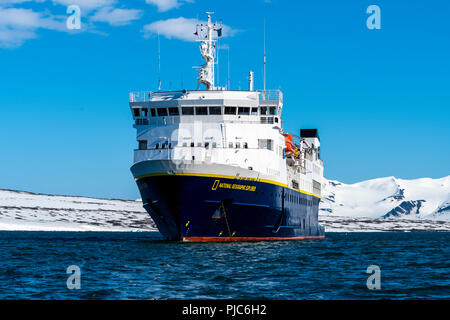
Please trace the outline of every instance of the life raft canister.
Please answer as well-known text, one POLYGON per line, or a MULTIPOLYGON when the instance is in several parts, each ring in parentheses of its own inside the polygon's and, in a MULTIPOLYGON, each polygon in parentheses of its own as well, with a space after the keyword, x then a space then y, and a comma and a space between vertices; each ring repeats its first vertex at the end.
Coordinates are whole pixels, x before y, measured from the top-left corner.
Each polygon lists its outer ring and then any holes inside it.
POLYGON ((285 137, 285 153, 287 157, 295 153, 296 149, 296 148, 294 144, 292 139, 292 135, 288 134, 283 134, 285 137))

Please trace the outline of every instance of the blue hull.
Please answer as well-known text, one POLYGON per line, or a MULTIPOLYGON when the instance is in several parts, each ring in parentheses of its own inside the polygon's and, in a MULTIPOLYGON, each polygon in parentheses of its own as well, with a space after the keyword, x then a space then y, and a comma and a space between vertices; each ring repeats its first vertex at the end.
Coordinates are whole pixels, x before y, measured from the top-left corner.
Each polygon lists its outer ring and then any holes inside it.
POLYGON ((141 194, 144 206, 153 219, 162 235, 168 240, 199 241, 238 241, 261 240, 284 240, 318 238, 324 237, 324 229, 318 223, 318 209, 320 198, 312 195, 271 183, 231 179, 220 177, 184 175, 155 175, 136 179, 141 194))

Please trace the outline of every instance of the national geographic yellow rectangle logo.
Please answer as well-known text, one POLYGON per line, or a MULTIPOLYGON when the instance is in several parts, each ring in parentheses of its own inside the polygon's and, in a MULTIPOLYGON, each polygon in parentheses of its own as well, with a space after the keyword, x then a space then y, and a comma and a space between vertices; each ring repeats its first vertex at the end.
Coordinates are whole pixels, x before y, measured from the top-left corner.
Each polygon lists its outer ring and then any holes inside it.
POLYGON ((213 186, 212 185, 212 190, 216 190, 219 184, 220 180, 215 180, 213 186))
POLYGON ((220 180, 215 180, 213 186, 212 185, 212 190, 217 190, 217 188, 226 189, 238 190, 249 191, 253 192, 256 190, 256 186, 246 185, 240 184, 224 183, 220 183, 220 180))

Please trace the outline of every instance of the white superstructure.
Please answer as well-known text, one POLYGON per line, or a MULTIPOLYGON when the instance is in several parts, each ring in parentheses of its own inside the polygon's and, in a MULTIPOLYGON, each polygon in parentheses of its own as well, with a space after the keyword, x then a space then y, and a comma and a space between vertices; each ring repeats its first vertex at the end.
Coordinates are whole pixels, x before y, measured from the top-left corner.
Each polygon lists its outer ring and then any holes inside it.
POLYGON ((269 180, 290 188, 320 196, 323 179, 323 164, 319 157, 320 142, 317 135, 302 136, 294 148, 296 152, 285 152, 286 138, 283 132, 281 117, 283 105, 283 96, 281 90, 267 91, 253 90, 253 72, 249 72, 249 91, 234 91, 214 86, 214 46, 213 31, 221 32, 221 25, 213 24, 208 14, 208 25, 198 25, 196 33, 201 35, 200 48, 205 64, 199 68, 198 83, 205 86, 206 90, 189 90, 165 92, 130 92, 130 104, 137 131, 138 148, 134 152, 134 163, 149 160, 170 160, 173 166, 165 166, 163 170, 182 172, 192 170, 197 172, 201 170, 206 173, 234 175, 244 178, 269 180))

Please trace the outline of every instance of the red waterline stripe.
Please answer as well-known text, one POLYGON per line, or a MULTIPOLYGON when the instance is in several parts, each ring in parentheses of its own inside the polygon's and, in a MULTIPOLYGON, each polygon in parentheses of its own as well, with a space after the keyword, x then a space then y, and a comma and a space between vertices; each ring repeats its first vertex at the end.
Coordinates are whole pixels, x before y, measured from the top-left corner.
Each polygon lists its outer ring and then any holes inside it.
POLYGON ((269 241, 276 240, 293 240, 316 239, 321 239, 326 237, 324 236, 299 236, 297 237, 183 237, 183 241, 202 242, 220 242, 243 241, 264 241, 271 240, 269 241))

